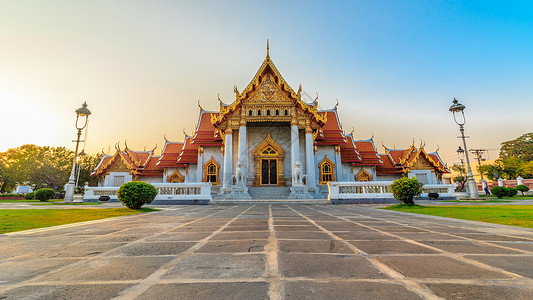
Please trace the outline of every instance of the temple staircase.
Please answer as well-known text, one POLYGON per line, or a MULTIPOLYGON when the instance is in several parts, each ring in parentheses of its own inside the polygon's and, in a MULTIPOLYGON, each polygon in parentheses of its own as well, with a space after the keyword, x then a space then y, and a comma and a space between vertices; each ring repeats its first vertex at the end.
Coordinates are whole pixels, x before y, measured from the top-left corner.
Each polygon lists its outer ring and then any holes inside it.
POLYGON ((313 199, 287 199, 290 194, 290 187, 264 186, 260 187, 249 187, 248 192, 253 199, 231 199, 231 195, 222 195, 217 192, 212 191, 213 199, 209 204, 329 204, 327 198, 327 194, 321 193, 313 194, 313 199))

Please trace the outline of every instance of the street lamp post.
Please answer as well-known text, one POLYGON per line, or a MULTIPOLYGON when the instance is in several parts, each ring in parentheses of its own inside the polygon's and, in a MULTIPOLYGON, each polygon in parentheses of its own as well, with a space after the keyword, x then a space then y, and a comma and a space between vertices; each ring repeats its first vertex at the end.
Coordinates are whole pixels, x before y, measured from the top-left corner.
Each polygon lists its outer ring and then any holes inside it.
MULTIPOLYGON (((457 153, 460 160, 463 171, 461 173, 462 176, 466 177, 466 171, 464 165, 464 153, 465 151, 459 146, 457 150, 457 153)), ((467 195, 469 194, 468 187, 465 183, 464 187, 467 194, 467 195)), ((464 178, 464 182, 466 183, 466 178, 464 178)))
POLYGON ((448 110, 453 113, 454 121, 458 124, 460 128, 461 136, 463 143, 467 166, 468 171, 467 176, 467 183, 469 191, 469 197, 473 199, 478 199, 479 196, 475 180, 474 181, 473 175, 470 164, 469 159, 465 136, 464 133, 464 125, 466 121, 464 114, 465 105, 460 104, 454 97, 453 103, 448 110))
POLYGON ((77 130, 78 130, 77 135, 75 153, 73 161, 73 165, 71 173, 69 178, 69 182, 67 184, 65 195, 64 202, 72 202, 74 193, 75 185, 75 177, 77 154, 82 130, 86 127, 88 118, 91 113, 87 106, 85 101, 81 108, 79 108, 75 111, 77 116, 75 125, 77 130), (84 118, 83 125, 81 128, 78 124, 80 117, 84 118))

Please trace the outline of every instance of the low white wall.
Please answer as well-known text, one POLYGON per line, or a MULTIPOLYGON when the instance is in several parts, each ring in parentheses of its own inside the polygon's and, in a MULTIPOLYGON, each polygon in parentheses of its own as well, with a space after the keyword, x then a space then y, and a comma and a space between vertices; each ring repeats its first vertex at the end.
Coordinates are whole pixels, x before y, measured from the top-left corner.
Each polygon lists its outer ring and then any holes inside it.
MULTIPOLYGON (((394 197, 390 189, 390 187, 393 181, 370 181, 368 182, 329 182, 328 185, 329 191, 328 200, 341 202, 344 200, 371 200, 375 199, 384 200, 393 200, 394 197)), ((423 192, 420 198, 427 198, 429 193, 438 193, 440 199, 450 199, 455 198, 454 190, 455 186, 451 184, 427 184, 423 186, 423 192)))
MULTIPOLYGON (((211 191, 211 183, 151 183, 157 189, 158 193, 155 199, 163 201, 170 200, 199 200, 208 201, 212 200, 211 191)), ((119 187, 89 187, 85 193, 84 200, 89 201, 93 200, 98 200, 100 196, 110 196, 111 200, 118 200, 117 194, 119 187)))

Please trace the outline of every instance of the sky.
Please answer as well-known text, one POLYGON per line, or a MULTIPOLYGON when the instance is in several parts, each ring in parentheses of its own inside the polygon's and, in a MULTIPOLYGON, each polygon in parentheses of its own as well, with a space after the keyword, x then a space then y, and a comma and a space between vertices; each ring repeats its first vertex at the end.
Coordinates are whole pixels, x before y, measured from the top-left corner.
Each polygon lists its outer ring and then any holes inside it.
POLYGON ((319 109, 331 109, 339 101, 338 109, 343 128, 347 133, 354 130, 355 139, 367 139, 373 136, 379 151, 383 152, 382 144, 390 148, 408 148, 414 139, 417 146, 423 141, 428 152, 438 149, 442 158, 449 164, 456 162, 459 131, 448 108, 455 97, 465 105, 467 143, 470 148, 489 149, 487 159, 497 158, 500 144, 533 130, 533 4, 527 1, 172 1, 53 1, 0 0, 0 152, 28 143, 74 148, 76 110, 85 100, 91 112, 87 133, 86 152, 113 152, 117 141, 137 150, 162 148, 165 139, 182 142, 185 132, 192 134, 198 119, 198 100, 205 110, 218 110, 217 94, 227 104, 235 99, 233 86, 243 89, 251 80, 265 58, 266 40, 270 40, 270 56, 287 82, 295 89, 302 83, 304 98, 309 101, 319 95, 319 109))

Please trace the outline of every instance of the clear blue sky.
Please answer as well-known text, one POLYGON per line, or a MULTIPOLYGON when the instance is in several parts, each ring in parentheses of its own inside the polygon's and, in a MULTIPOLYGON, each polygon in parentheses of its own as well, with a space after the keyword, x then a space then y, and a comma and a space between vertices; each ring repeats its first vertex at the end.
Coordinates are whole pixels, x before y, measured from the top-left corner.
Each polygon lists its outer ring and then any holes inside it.
MULTIPOLYGON (((439 144, 442 156, 450 163, 456 160, 458 128, 447 109, 455 96, 467 106, 467 132, 470 146, 476 148, 499 149, 499 143, 533 130, 533 6, 532 2, 455 1, 239 1, 27 1, 0 1, 0 100, 4 111, 0 127, 15 129, 1 134, 0 151, 26 143, 72 146, 74 111, 86 99, 92 112, 87 148, 92 153, 126 139, 132 148, 162 146, 163 135, 172 140, 182 140, 182 128, 191 134, 197 119, 197 99, 205 109, 218 109, 217 93, 226 102, 232 102, 234 83, 241 90, 247 85, 264 59, 266 38, 270 39, 271 57, 287 81, 295 88, 301 83, 304 91, 312 99, 318 91, 321 108, 332 108, 338 97, 342 125, 348 133, 354 128, 356 137, 365 139, 374 134, 377 145, 408 147, 413 139, 426 141, 426 150, 433 151, 439 144)), ((498 157, 495 149, 489 153, 489 159, 498 157)))

